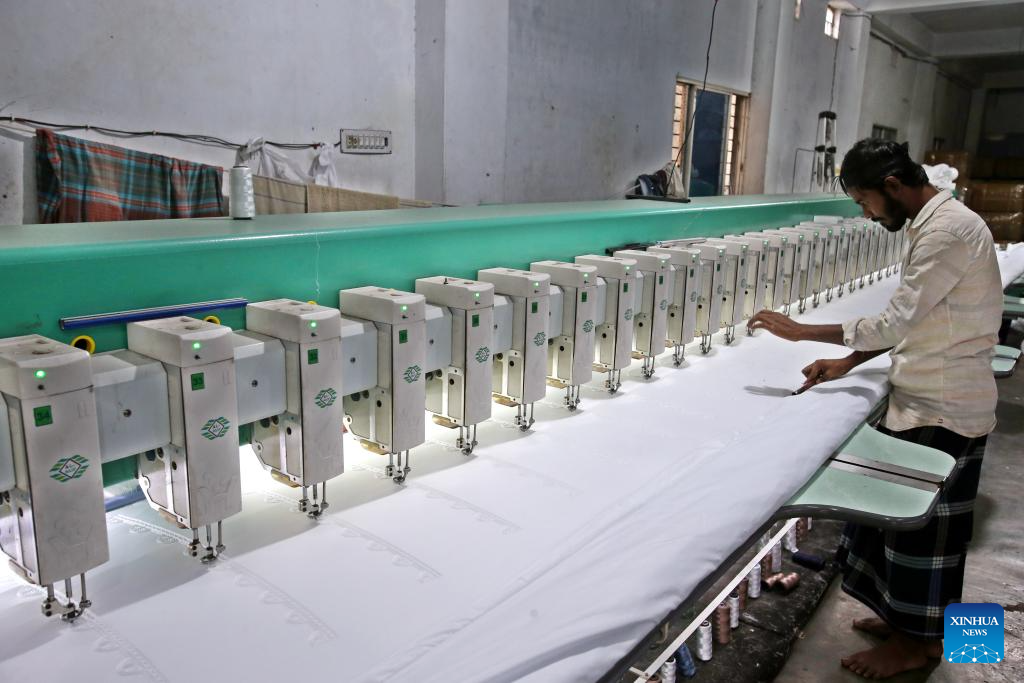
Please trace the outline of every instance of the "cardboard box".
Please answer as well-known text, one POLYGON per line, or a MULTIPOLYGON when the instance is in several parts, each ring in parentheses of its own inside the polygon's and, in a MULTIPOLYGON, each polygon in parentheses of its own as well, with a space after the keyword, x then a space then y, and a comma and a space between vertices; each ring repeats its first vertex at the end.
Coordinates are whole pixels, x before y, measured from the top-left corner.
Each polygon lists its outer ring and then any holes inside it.
POLYGON ((963 150, 952 150, 948 151, 940 150, 931 150, 925 153, 924 164, 931 165, 936 165, 942 163, 946 164, 957 169, 959 173, 958 180, 972 177, 971 172, 972 168, 973 156, 970 152, 963 150))
POLYGON ((972 172, 971 177, 975 179, 992 179, 995 175, 995 160, 991 158, 976 158, 972 164, 972 172))
POLYGON ((992 177, 999 179, 1024 179, 1024 158, 1014 157, 1002 158, 993 160, 993 170, 992 177))
POLYGON ((972 180, 968 202, 968 206, 977 212, 999 213, 1024 211, 1024 183, 1019 183, 1000 181, 982 181, 972 180))
POLYGON ((980 217, 985 221, 992 233, 995 242, 1020 242, 1024 236, 1024 212, 979 212, 980 217))

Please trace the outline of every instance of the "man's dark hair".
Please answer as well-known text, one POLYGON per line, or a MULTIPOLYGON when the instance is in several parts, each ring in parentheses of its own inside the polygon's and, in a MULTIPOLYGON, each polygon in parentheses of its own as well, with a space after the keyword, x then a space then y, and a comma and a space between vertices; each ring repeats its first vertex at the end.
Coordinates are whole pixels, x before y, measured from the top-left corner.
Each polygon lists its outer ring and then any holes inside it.
POLYGON ((867 138, 857 142, 844 158, 840 173, 840 184, 847 193, 852 189, 866 190, 871 189, 882 190, 885 178, 891 176, 896 178, 909 187, 920 187, 930 182, 923 167, 910 158, 907 144, 873 138, 867 138))

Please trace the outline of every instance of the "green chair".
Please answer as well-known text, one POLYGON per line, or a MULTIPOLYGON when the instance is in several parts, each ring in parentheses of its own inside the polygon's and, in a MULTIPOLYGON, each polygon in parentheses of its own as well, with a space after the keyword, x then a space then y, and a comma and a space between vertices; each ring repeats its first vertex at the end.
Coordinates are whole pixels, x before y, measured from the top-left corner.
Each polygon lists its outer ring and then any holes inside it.
POLYGON ((923 527, 931 516, 945 482, 955 466, 955 459, 942 451, 887 436, 865 424, 860 427, 837 452, 774 516, 778 519, 806 516, 857 522, 892 530, 910 530, 923 527))

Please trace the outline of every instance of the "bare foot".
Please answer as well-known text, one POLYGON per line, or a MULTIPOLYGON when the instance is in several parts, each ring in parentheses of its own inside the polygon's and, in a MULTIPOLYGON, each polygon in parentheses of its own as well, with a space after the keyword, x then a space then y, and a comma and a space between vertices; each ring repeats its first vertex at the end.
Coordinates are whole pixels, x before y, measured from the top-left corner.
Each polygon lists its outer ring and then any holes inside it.
POLYGON ((841 660, 842 666, 867 679, 881 679, 888 678, 903 672, 922 668, 928 665, 928 657, 927 653, 930 643, 910 639, 898 633, 894 633, 888 641, 876 647, 846 657, 841 660))
MULTIPOLYGON (((881 619, 876 617, 856 619, 852 622, 853 628, 867 633, 880 638, 885 639, 892 635, 893 630, 888 624, 881 619)), ((939 655, 941 656, 941 645, 939 655)))

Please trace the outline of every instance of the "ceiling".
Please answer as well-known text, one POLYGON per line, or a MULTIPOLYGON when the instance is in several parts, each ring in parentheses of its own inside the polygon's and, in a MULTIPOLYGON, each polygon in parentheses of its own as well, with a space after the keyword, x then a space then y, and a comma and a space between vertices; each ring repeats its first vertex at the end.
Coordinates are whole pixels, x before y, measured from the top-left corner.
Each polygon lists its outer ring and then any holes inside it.
POLYGON ((934 33, 943 33, 994 30, 1018 27, 1024 30, 1024 2, 1013 3, 944 10, 913 12, 912 16, 934 33))

